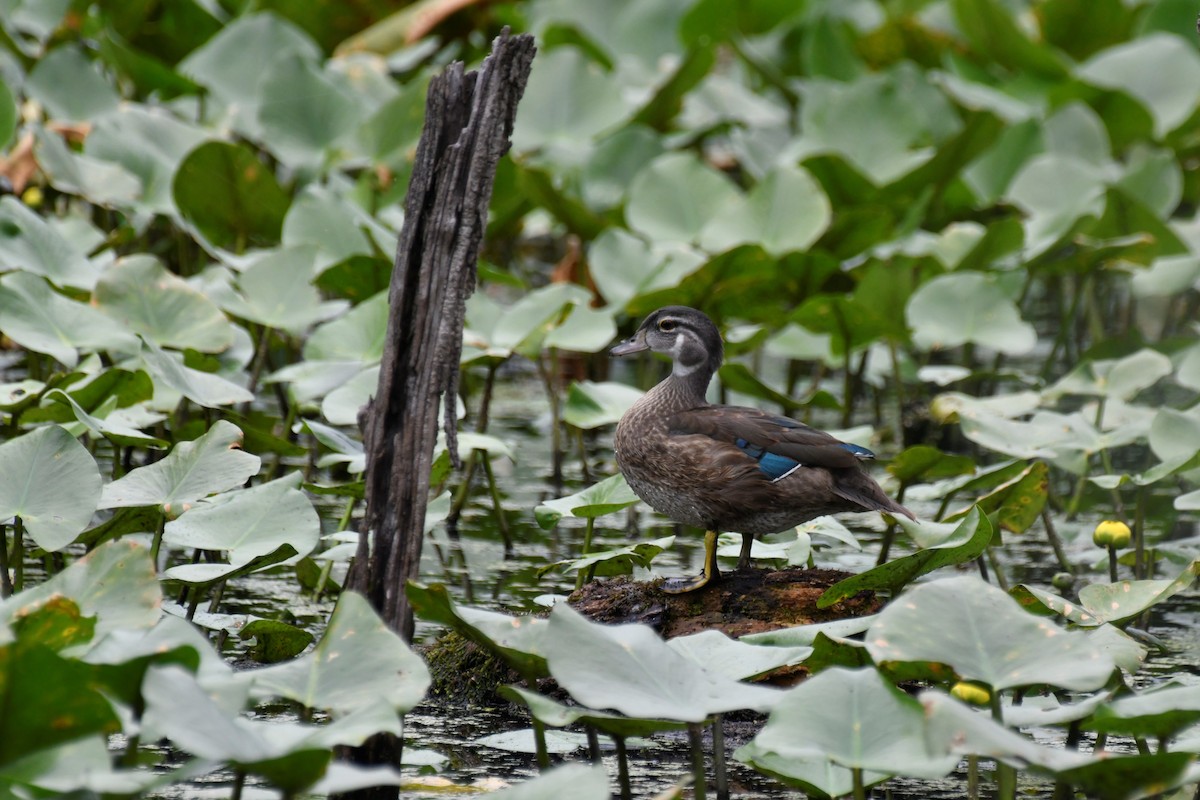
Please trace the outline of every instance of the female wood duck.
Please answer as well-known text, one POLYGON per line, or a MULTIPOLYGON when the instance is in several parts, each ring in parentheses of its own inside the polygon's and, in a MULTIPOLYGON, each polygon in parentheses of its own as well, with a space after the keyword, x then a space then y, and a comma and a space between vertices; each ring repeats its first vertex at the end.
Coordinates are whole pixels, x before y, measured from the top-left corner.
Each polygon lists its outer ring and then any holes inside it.
POLYGON ((688 307, 670 306, 651 313, 632 337, 612 348, 611 355, 623 356, 648 350, 672 356, 672 374, 644 395, 621 417, 615 433, 616 462, 633 491, 654 509, 680 523, 706 529, 703 573, 694 579, 670 579, 662 589, 674 594, 698 589, 719 578, 715 550, 719 531, 732 531, 744 535, 738 569, 747 568, 754 535, 784 531, 816 517, 837 512, 877 510, 916 519, 912 513, 889 498, 860 465, 875 454, 793 420, 751 408, 709 404, 705 398, 707 387, 723 359, 723 343, 716 326, 704 313, 688 307))

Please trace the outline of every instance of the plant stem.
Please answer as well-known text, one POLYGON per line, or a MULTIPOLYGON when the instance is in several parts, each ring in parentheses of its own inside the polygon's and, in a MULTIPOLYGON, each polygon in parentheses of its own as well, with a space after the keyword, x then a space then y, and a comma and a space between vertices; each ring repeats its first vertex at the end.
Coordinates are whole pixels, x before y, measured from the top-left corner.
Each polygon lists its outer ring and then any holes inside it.
POLYGON ((995 573, 996 583, 999 588, 1007 592, 1008 590, 1008 582, 998 561, 994 548, 989 546, 985 548, 985 555, 992 571, 995 573))
POLYGON ((714 717, 711 727, 714 769, 714 781, 718 800, 730 800, 730 791, 726 766, 725 744, 723 726, 723 716, 719 714, 714 717))
POLYGON ((1108 554, 1108 566, 1110 582, 1115 584, 1118 580, 1117 567, 1117 552, 1113 543, 1110 542, 1106 545, 1108 554))
POLYGON ((246 776, 245 772, 240 769, 236 771, 233 785, 231 793, 231 800, 241 800, 243 790, 246 776))
POLYGON ((616 750, 618 762, 618 781, 622 800, 632 800, 631 786, 628 765, 628 757, 624 736, 613 735, 612 737, 616 750))
MULTIPOLYGON (((581 555, 586 555, 591 552, 591 544, 595 521, 595 517, 587 517, 584 535, 583 547, 581 555)), ((575 588, 577 592, 584 584, 590 580, 589 575, 591 571, 578 570, 575 588)))
POLYGON ((1135 510, 1133 532, 1134 550, 1135 554, 1134 575, 1135 579, 1141 580, 1148 577, 1146 566, 1144 533, 1145 525, 1146 488, 1143 486, 1138 488, 1135 510))
POLYGON ((863 771, 861 767, 855 767, 851 769, 853 784, 853 794, 854 800, 866 800, 866 792, 863 777, 863 771))
POLYGON ((14 592, 9 569, 9 556, 6 526, 0 525, 0 599, 10 597, 14 592))
POLYGON ((979 800, 979 780, 978 757, 972 754, 968 756, 968 796, 969 800, 979 800))
POLYGON ((505 558, 512 558, 514 546, 510 529, 503 508, 493 468, 489 457, 485 452, 480 460, 486 476, 493 506, 494 516, 504 544, 504 552, 505 558))
POLYGON ((14 533, 13 542, 14 559, 12 584, 15 592, 21 592, 24 587, 24 556, 23 547, 24 530, 23 519, 19 516, 15 516, 13 529, 14 533))
POLYGON ((590 760, 594 763, 599 763, 602 761, 597 730, 593 725, 585 724, 585 733, 587 737, 589 756, 590 760))
POLYGON ((163 535, 165 528, 165 515, 161 515, 153 538, 150 554, 152 562, 156 571, 159 572, 159 554, 163 535))
POLYGON ((702 723, 688 723, 688 735, 691 753, 694 782, 693 800, 707 800, 706 776, 702 738, 703 727, 702 723))
POLYGON ((1061 539, 1058 534, 1048 509, 1043 508, 1041 516, 1047 536, 1048 540, 1063 571, 1073 574, 1074 572, 1070 563, 1066 556, 1061 539))

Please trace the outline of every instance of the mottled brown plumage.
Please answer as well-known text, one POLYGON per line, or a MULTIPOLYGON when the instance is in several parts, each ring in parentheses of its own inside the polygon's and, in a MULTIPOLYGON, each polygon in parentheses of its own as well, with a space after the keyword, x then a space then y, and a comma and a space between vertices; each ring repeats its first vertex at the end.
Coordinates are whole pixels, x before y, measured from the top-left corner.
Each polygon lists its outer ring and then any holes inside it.
POLYGON ((672 356, 672 374, 644 395, 623 415, 616 430, 615 447, 618 466, 633 490, 653 508, 676 521, 707 530, 705 573, 675 591, 697 589, 717 576, 714 546, 718 530, 744 534, 741 567, 747 565, 753 535, 782 531, 822 515, 848 511, 880 511, 914 518, 911 512, 889 498, 861 466, 861 461, 874 457, 870 451, 790 419, 752 408, 709 404, 705 398, 708 384, 723 359, 723 345, 717 328, 707 316, 694 309, 674 305, 656 311, 645 320, 633 337, 611 349, 615 356, 650 350, 672 356))

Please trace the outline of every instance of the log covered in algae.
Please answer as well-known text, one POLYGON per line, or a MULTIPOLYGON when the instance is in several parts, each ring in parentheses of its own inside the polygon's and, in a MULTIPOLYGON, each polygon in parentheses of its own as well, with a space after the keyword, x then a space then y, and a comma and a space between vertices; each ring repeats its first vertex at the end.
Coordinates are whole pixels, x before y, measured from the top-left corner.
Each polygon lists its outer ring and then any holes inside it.
MULTIPOLYGON (((872 592, 862 592, 826 608, 818 608, 817 599, 828 588, 851 574, 836 570, 795 568, 777 571, 749 570, 724 574, 719 582, 692 593, 673 595, 660 591, 658 582, 638 582, 624 576, 593 582, 572 594, 568 601, 576 610, 593 621, 609 624, 646 623, 667 639, 714 628, 733 638, 765 631, 866 615, 876 612, 883 604, 872 592)), ((495 687, 521 679, 500 660, 451 631, 440 638, 425 653, 433 675, 432 698, 471 705, 493 703, 495 687)))

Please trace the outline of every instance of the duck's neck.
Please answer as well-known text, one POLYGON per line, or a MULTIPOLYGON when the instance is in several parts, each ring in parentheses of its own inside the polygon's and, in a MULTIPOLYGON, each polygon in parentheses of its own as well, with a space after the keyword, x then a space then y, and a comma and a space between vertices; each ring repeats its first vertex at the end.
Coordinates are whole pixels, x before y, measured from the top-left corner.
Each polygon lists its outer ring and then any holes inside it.
POLYGON ((648 395, 653 395, 653 400, 659 411, 666 410, 684 410, 708 405, 706 398, 707 390, 714 371, 706 365, 690 371, 676 369, 665 379, 653 388, 648 395))

